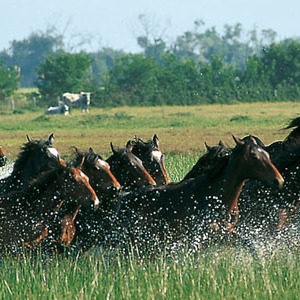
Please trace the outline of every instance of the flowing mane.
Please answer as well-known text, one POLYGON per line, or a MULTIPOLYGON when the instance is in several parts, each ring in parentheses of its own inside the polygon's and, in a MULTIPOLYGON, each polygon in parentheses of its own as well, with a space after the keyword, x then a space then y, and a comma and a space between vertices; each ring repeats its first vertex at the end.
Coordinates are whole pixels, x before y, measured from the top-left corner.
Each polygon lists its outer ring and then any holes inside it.
POLYGON ((52 145, 54 138, 53 134, 51 134, 48 140, 30 140, 28 136, 28 142, 23 145, 17 159, 14 164, 12 173, 7 177, 1 180, 0 183, 1 189, 0 194, 11 192, 14 190, 22 190, 26 188, 30 181, 40 174, 40 173, 56 167, 59 165, 59 154, 55 148, 52 145))

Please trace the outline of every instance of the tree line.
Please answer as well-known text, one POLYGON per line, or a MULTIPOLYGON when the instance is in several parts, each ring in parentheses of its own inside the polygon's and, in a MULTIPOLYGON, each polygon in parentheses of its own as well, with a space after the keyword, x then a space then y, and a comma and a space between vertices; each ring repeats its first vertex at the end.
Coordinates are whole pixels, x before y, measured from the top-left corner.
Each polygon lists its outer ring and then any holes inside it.
MULTIPOLYGON (((218 33, 214 27, 205 29, 202 20, 196 20, 194 29, 176 38, 174 42, 168 44, 161 36, 151 36, 147 30, 136 39, 141 49, 140 53, 135 54, 109 48, 103 48, 91 54, 85 51, 69 52, 64 49, 64 37, 52 30, 42 33, 34 33, 22 41, 13 41, 9 50, 0 51, 0 100, 11 95, 19 87, 37 86, 40 92, 39 105, 46 105, 57 103, 57 98, 64 92, 72 92, 89 91, 93 93, 92 104, 98 106, 141 105, 190 105, 206 103, 231 103, 236 102, 300 100, 299 78, 300 74, 300 39, 287 39, 276 42, 276 33, 272 30, 263 30, 259 33, 255 29, 242 36, 242 24, 225 25, 223 34, 218 33)), ((142 22, 144 16, 140 16, 142 22)))

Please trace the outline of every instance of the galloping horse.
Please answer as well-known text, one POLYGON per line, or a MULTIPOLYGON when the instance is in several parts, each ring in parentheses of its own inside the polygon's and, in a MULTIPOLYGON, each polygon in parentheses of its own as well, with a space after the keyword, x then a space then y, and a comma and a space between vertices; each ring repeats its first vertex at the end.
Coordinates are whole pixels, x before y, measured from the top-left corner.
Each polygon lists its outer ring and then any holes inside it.
POLYGON ((53 146, 54 139, 54 135, 52 133, 46 141, 42 140, 31 140, 27 135, 28 142, 24 144, 20 153, 17 159, 14 164, 12 173, 7 177, 1 180, 0 181, 0 195, 8 193, 15 190, 19 190, 26 189, 30 181, 36 177, 42 172, 50 169, 57 164, 57 160, 59 156, 58 151, 53 146))
POLYGON ((225 227, 229 232, 233 231, 238 218, 238 198, 246 179, 255 179, 263 181, 278 188, 282 187, 284 181, 281 175, 276 168, 271 162, 267 153, 252 140, 245 142, 235 137, 236 147, 232 150, 232 154, 219 159, 219 163, 214 165, 211 169, 204 174, 190 179, 185 180, 179 183, 145 188, 131 193, 120 198, 120 206, 117 212, 120 217, 120 223, 122 227, 129 231, 133 238, 138 229, 150 231, 159 232, 159 239, 166 237, 177 237, 189 230, 193 218, 199 217, 203 220, 207 219, 209 229, 213 224, 214 228, 221 226, 225 219, 225 227))
POLYGON ((206 142, 205 144, 207 151, 207 153, 200 157, 197 162, 192 168, 185 176, 182 180, 188 180, 186 179, 194 178, 207 172, 212 169, 214 165, 219 163, 219 160, 225 158, 231 154, 231 152, 229 148, 221 141, 220 140, 217 146, 208 146, 206 142))
POLYGON ((98 196, 100 200, 100 205, 97 211, 92 210, 88 207, 82 209, 79 213, 76 220, 76 238, 76 244, 83 250, 89 249, 93 244, 97 244, 100 239, 100 233, 106 225, 114 211, 117 204, 117 196, 121 187, 119 183, 111 172, 109 164, 98 154, 94 152, 92 148, 85 152, 80 151, 75 148, 75 152, 76 156, 73 165, 76 167, 80 167, 83 172, 89 177, 89 181, 98 196))
POLYGON ((63 161, 57 159, 57 166, 40 174, 37 178, 31 181, 27 189, 23 191, 15 191, 0 197, 0 207, 1 211, 0 220, 0 245, 2 250, 19 250, 22 246, 27 245, 34 246, 42 241, 48 236, 52 240, 65 245, 69 245, 72 238, 64 228, 64 219, 59 225, 55 220, 57 213, 65 202, 72 211, 78 211, 82 205, 89 205, 93 204, 96 209, 99 205, 99 200, 96 194, 90 185, 87 177, 81 170, 73 167, 67 167, 63 161))
POLYGON ((156 183, 148 172, 143 165, 142 161, 132 153, 132 146, 129 141, 124 148, 115 149, 111 142, 111 149, 113 153, 106 161, 109 163, 112 172, 122 186, 122 190, 128 190, 148 185, 156 185, 156 183))
POLYGON ((243 140, 254 138, 258 142, 263 145, 263 149, 270 152, 271 160, 280 172, 285 180, 285 184, 282 191, 270 190, 265 187, 260 183, 247 183, 241 194, 241 199, 240 203, 242 212, 241 216, 246 224, 251 224, 255 227, 267 229, 273 234, 275 228, 280 230, 291 216, 296 213, 300 203, 300 187, 299 185, 300 179, 300 118, 295 118, 285 129, 296 127, 283 141, 277 141, 265 147, 258 137, 246 136, 243 140))
POLYGON ((4 151, 2 147, 0 145, 0 167, 2 167, 6 164, 7 158, 4 151))
POLYGON ((165 158, 164 154, 160 151, 159 146, 159 141, 158 136, 154 133, 153 139, 146 142, 136 136, 134 140, 129 142, 133 145, 132 149, 132 153, 142 160, 143 164, 152 177, 155 181, 157 185, 165 184, 169 184, 169 179, 167 173, 165 169, 165 158))

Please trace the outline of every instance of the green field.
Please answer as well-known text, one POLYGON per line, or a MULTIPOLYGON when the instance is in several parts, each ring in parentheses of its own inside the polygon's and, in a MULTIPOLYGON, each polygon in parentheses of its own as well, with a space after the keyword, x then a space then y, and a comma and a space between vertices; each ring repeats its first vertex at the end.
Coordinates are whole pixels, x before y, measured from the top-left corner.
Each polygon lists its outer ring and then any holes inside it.
MULTIPOLYGON (((300 270, 300 253, 296 244, 292 247, 284 243, 269 250, 263 250, 259 247, 258 257, 254 258, 244 249, 239 246, 213 246, 201 249, 191 254, 186 251, 177 251, 171 255, 161 254, 151 259, 142 259, 136 256, 127 256, 114 252, 108 252, 100 249, 73 257, 62 257, 47 259, 24 257, 1 258, 0 299, 186 299, 298 299, 300 290, 299 276, 300 270)), ((143 139, 151 138, 155 132, 159 135, 162 150, 166 153, 167 170, 172 181, 179 181, 204 151, 204 142, 214 146, 220 139, 233 146, 232 134, 241 137, 247 134, 257 135, 267 144, 275 140, 284 138, 288 132, 279 130, 288 124, 291 119, 298 116, 299 103, 266 103, 180 107, 128 107, 104 109, 91 108, 90 114, 83 114, 76 110, 70 116, 44 116, 42 110, 31 112, 24 110, 14 113, 4 109, 0 114, 0 144, 12 160, 16 158, 27 134, 36 139, 45 138, 53 131, 56 137, 55 146, 67 160, 72 154, 72 145, 84 150, 91 146, 106 158, 110 151, 109 144, 111 140, 116 146, 124 146, 127 141, 137 135, 143 139)), ((269 245, 274 241, 264 241, 269 245)))
POLYGON ((221 139, 230 145, 234 144, 230 135, 242 136, 249 134, 258 135, 266 144, 286 136, 286 132, 279 130, 286 125, 290 119, 298 116, 298 108, 300 104, 292 102, 284 103, 266 103, 223 105, 143 107, 127 107, 100 109, 92 107, 89 114, 83 114, 78 110, 74 110, 71 115, 67 116, 58 115, 54 116, 44 115, 42 109, 31 112, 24 110, 18 110, 14 113, 0 108, 0 144, 5 148, 8 155, 14 159, 17 155, 21 146, 26 140, 25 134, 37 139, 45 138, 53 131, 56 137, 55 145, 62 155, 69 155, 71 146, 86 149, 91 146, 97 151, 103 154, 110 153, 109 143, 112 141, 116 146, 124 146, 127 140, 133 138, 135 134, 144 139, 151 138, 156 132, 160 139, 161 148, 167 153, 198 153, 204 151, 204 142, 213 145, 221 139))

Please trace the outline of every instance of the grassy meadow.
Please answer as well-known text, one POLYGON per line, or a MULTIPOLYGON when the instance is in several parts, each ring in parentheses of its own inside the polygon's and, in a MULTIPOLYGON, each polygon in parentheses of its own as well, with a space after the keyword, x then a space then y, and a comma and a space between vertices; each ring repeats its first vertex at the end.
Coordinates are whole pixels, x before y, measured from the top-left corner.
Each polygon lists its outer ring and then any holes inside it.
MULTIPOLYGON (((0 299, 170 299, 298 299, 300 290, 299 275, 300 271, 299 248, 282 245, 270 251, 265 251, 254 258, 243 248, 236 246, 213 246, 191 253, 184 251, 171 255, 161 254, 151 259, 142 259, 133 255, 125 256, 116 252, 108 252, 100 249, 72 257, 55 257, 48 259, 32 258, 28 256, 0 258, 0 299)), ((159 135, 161 149, 166 153, 166 167, 172 181, 179 181, 205 150, 204 142, 214 146, 220 139, 232 146, 232 134, 239 137, 249 134, 257 135, 267 144, 286 136, 288 132, 279 130, 287 125, 291 119, 298 116, 300 104, 293 102, 284 103, 264 103, 176 107, 127 107, 100 109, 91 107, 89 114, 83 114, 75 109, 70 116, 45 116, 42 110, 28 111, 24 109, 11 112, 8 107, 0 109, 0 144, 12 161, 16 158, 27 134, 34 139, 47 138, 52 131, 56 137, 55 146, 67 160, 72 154, 72 145, 86 151, 91 146, 106 159, 110 152, 110 142, 117 146, 123 147, 127 141, 136 135, 145 140, 151 138, 155 132, 159 135)))

